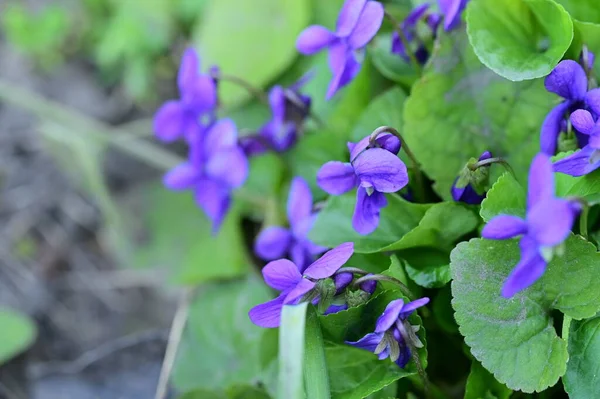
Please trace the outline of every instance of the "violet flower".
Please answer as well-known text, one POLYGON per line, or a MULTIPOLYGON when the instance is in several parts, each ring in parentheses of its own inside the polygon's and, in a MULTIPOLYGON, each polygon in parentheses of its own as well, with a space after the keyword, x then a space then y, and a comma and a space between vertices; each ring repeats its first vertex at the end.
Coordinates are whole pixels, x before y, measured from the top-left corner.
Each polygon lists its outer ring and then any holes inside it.
POLYGON ((375 35, 381 26, 384 16, 384 8, 382 4, 376 1, 368 0, 346 0, 339 14, 335 33, 322 26, 313 25, 305 29, 298 38, 296 45, 299 52, 306 55, 311 55, 327 47, 329 51, 329 65, 333 75, 326 96, 328 100, 341 88, 350 83, 356 76, 360 70, 365 46, 375 35))
MULTIPOLYGON (((404 36, 409 43, 416 43, 416 49, 414 52, 415 57, 421 65, 425 64, 429 57, 429 53, 423 41, 418 37, 417 30, 417 25, 421 19, 425 19, 434 36, 435 36, 440 20, 440 16, 436 14, 427 14, 429 7, 429 3, 424 3, 414 8, 406 17, 398 28, 402 30, 404 36)), ((392 38, 392 52, 401 56, 407 62, 411 61, 398 32, 394 31, 392 38)), ((408 51, 412 51, 410 48, 408 51)))
POLYGON ((257 255, 264 260, 274 260, 289 254, 292 261, 299 267, 301 273, 313 261, 315 257, 328 249, 317 245, 308 239, 308 234, 314 223, 317 214, 312 211, 312 195, 309 187, 305 180, 300 177, 295 177, 292 182, 289 193, 287 205, 287 216, 291 227, 271 226, 263 230, 256 239, 254 248, 257 255))
POLYGON ((267 285, 281 292, 277 298, 254 307, 248 313, 252 322, 260 327, 269 328, 279 327, 282 305, 292 305, 297 304, 304 299, 313 301, 314 297, 309 299, 311 293, 315 294, 314 290, 318 281, 332 277, 348 260, 353 254, 353 243, 349 242, 340 245, 327 252, 323 256, 313 263, 301 274, 297 266, 291 261, 284 259, 273 261, 267 264, 262 271, 264 279, 267 285))
POLYGON ((547 90, 561 96, 565 100, 550 110, 543 123, 541 129, 540 143, 541 151, 547 155, 551 156, 555 154, 557 149, 557 142, 559 135, 563 129, 563 122, 568 114, 576 109, 584 107, 587 102, 587 78, 583 67, 578 63, 572 60, 562 60, 545 79, 544 83, 547 90))
POLYGON ((419 330, 419 326, 412 326, 407 322, 407 318, 418 308, 425 305, 429 302, 429 298, 425 297, 405 304, 401 298, 390 302, 376 323, 375 331, 366 335, 358 341, 354 342, 345 341, 352 346, 370 351, 377 355, 380 360, 389 358, 401 368, 405 367, 411 359, 410 347, 407 343, 408 340, 415 347, 420 349, 423 345, 415 333, 419 330))
MULTIPOLYGON (((589 136, 588 144, 578 151, 554 163, 554 171, 574 176, 582 176, 600 168, 600 118, 595 122, 591 112, 584 110, 576 110, 571 115, 570 120, 574 127, 581 133, 589 136)), ((600 89, 595 89, 588 92, 587 97, 589 106, 596 115, 600 115, 600 89)))
POLYGON ((441 11, 444 16, 444 30, 448 32, 454 29, 460 25, 461 21, 461 15, 467 4, 468 0, 438 0, 438 4, 441 11))
POLYGON ((208 124, 214 120, 214 114, 217 103, 217 83, 211 76, 199 74, 200 63, 198 55, 193 48, 188 48, 183 55, 177 78, 177 83, 181 99, 168 101, 161 106, 154 117, 154 129, 158 138, 166 142, 171 142, 183 137, 187 139, 200 135, 203 129, 201 118, 205 116, 209 118, 208 124))
POLYGON ((201 207, 212 222, 214 233, 218 230, 229 208, 232 190, 241 186, 247 178, 248 172, 248 162, 246 156, 237 144, 237 130, 234 122, 228 119, 223 119, 209 126, 202 136, 193 138, 190 143, 190 152, 188 161, 179 165, 165 175, 164 184, 171 190, 182 190, 189 189, 193 190, 197 204, 201 207))
POLYGON ((369 135, 356 144, 348 142, 348 147, 350 151, 350 163, 331 161, 323 165, 317 173, 317 183, 323 190, 332 195, 340 195, 357 187, 357 200, 352 222, 354 229, 359 233, 365 235, 374 231, 379 224, 380 210, 388 204, 384 193, 393 193, 407 185, 408 181, 407 169, 404 163, 397 157, 401 144, 399 139, 391 134, 385 133, 379 135, 373 144, 369 135))
POLYGON ((575 219, 580 209, 577 203, 555 197, 554 181, 551 163, 549 157, 540 153, 533 160, 530 168, 527 204, 527 214, 525 219, 511 215, 500 215, 494 218, 484 227, 482 234, 483 238, 502 240, 522 235, 520 242, 521 259, 512 271, 502 287, 502 295, 507 298, 513 297, 516 293, 529 287, 542 276, 549 261, 569 234, 575 219))
MULTIPOLYGON (((483 185, 479 180, 487 181, 489 178, 489 166, 483 166, 474 171, 466 170, 470 177, 460 176, 454 180, 451 190, 451 194, 454 201, 475 205, 481 204, 486 195, 485 191, 482 190, 482 187, 475 187, 483 185), (467 181, 462 182, 461 179, 466 179, 467 181)), ((492 158, 490 151, 486 151, 477 159, 480 161, 492 158)), ((468 170, 468 165, 466 167, 468 170)))

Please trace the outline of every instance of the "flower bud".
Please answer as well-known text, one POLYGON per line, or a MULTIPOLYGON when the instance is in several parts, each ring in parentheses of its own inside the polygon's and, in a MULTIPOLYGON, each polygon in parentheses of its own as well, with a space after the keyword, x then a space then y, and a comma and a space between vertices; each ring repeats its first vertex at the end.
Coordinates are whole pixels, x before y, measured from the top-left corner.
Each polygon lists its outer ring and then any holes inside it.
POLYGON ((486 151, 478 159, 472 158, 469 161, 461 171, 459 175, 455 180, 452 186, 451 191, 452 196, 455 201, 462 202, 469 204, 480 204, 485 197, 486 188, 489 184, 489 165, 481 166, 472 171, 473 166, 479 162, 491 158, 492 156, 490 152, 486 151))

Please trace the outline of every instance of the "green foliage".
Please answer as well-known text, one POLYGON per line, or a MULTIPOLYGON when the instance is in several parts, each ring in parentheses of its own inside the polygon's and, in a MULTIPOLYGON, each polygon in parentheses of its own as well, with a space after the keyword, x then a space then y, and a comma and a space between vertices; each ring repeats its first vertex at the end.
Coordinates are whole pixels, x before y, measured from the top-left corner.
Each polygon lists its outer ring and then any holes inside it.
POLYGON ((573 38, 573 24, 567 12, 552 0, 472 0, 467 8, 467 27, 471 44, 482 63, 503 77, 515 81, 538 78, 547 75, 559 62, 569 47, 573 38))
POLYGON ((399 84, 409 86, 417 80, 418 76, 410 63, 406 61, 398 54, 391 53, 392 43, 392 34, 383 34, 376 37, 373 42, 370 52, 371 59, 376 69, 385 77, 399 84))
POLYGON ((570 398, 575 399, 593 398, 600 390, 600 377, 597 372, 600 365, 600 318, 597 314, 596 316, 585 320, 575 321, 571 323, 568 337, 568 344, 569 360, 566 373, 563 379, 565 389, 568 393, 570 398))
POLYGON ((412 280, 420 286, 426 288, 440 288, 447 284, 451 279, 450 268, 448 264, 444 265, 427 266, 422 268, 416 268, 407 263, 405 268, 408 275, 412 280))
POLYGON ((36 326, 30 318, 13 310, 5 309, 0 309, 0 342, 0 365, 8 361, 28 348, 33 344, 36 338, 37 332, 36 326))
MULTIPOLYGON (((292 305, 287 305, 283 307, 281 314, 281 320, 279 330, 279 368, 277 396, 282 398, 301 399, 305 397, 303 373, 304 375, 305 343, 305 331, 306 315, 308 303, 304 302, 296 306, 292 305)), ((314 355, 313 351, 310 355, 314 355)))
POLYGON ((600 8, 595 0, 555 0, 557 3, 562 5, 566 10, 573 18, 583 22, 588 22, 600 24, 600 8))
POLYGON ((500 177, 488 192, 486 198, 481 204, 480 215, 482 219, 486 222, 501 214, 507 214, 521 217, 525 217, 526 201, 526 194, 523 188, 514 178, 510 173, 505 173, 500 177))
POLYGON ((500 296, 501 286, 511 270, 517 263, 520 256, 516 240, 492 241, 476 239, 458 245, 451 256, 453 306, 456 311, 456 319, 473 355, 501 382, 511 388, 527 392, 540 391, 555 384, 565 372, 568 358, 566 342, 558 336, 552 324, 551 309, 556 309, 576 319, 591 317, 600 309, 600 292, 596 289, 600 278, 595 271, 600 264, 600 256, 594 246, 578 237, 571 236, 566 242, 565 255, 554 259, 550 262, 543 277, 532 286, 508 300, 500 296))
POLYGON ((469 44, 465 33, 459 31, 443 36, 423 76, 413 87, 411 95, 405 104, 403 134, 428 176, 435 181, 434 188, 442 198, 449 199, 451 185, 466 161, 488 150, 495 156, 506 158, 517 174, 517 178, 525 180, 531 159, 539 150, 539 129, 555 97, 545 91, 542 81, 538 80, 515 83, 501 78, 481 64, 469 44))
POLYGON ((473 361, 470 374, 467 381, 464 399, 508 399, 513 392, 504 385, 500 383, 477 361, 473 361))
POLYGON ((330 398, 329 376, 327 370, 327 365, 325 357, 325 347, 319 319, 314 307, 310 306, 308 310, 306 323, 305 350, 304 360, 305 364, 304 371, 305 390, 307 398, 326 399, 330 398))

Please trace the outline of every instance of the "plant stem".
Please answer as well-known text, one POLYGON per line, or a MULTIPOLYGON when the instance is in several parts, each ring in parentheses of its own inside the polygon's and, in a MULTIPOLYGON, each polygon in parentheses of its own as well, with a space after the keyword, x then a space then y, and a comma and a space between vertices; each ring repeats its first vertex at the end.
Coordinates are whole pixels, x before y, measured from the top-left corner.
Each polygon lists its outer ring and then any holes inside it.
POLYGON ((237 85, 245 89, 249 93, 264 104, 268 104, 268 98, 266 94, 261 90, 255 87, 251 84, 245 80, 236 76, 223 73, 219 71, 218 73, 211 73, 211 77, 218 80, 227 81, 237 85))
POLYGON ((483 160, 479 161, 476 163, 468 166, 470 170, 474 171, 480 167, 490 165, 495 163, 498 164, 502 165, 505 169, 507 171, 516 179, 516 175, 514 171, 510 165, 505 159, 498 157, 494 158, 490 158, 483 160))
POLYGON ((368 272, 358 268, 352 267, 343 267, 339 269, 335 274, 338 274, 346 272, 357 274, 366 275, 370 273, 368 272))
POLYGON ((562 338, 568 343, 570 327, 572 321, 572 317, 565 314, 563 319, 562 330, 562 338))
POLYGON ((583 208, 581 212, 580 217, 579 223, 580 225, 580 233, 587 241, 588 237, 588 218, 590 207, 588 203, 586 201, 580 200, 580 204, 581 203, 583 208))
POLYGON ((406 285, 399 280, 394 277, 376 274, 366 275, 354 281, 353 286, 355 288, 359 287, 361 283, 368 281, 386 281, 391 282, 399 286, 402 292, 412 300, 415 296, 406 285))
POLYGON ((410 44, 404 33, 400 22, 397 20, 386 10, 385 15, 395 27, 395 31, 397 32, 407 54, 410 60, 413 65, 413 67, 419 76, 423 75, 422 74, 422 66, 418 61, 414 53, 410 48, 410 44))
POLYGON ((421 170, 420 165, 414 154, 410 149, 407 143, 403 138, 401 134, 395 128, 388 126, 381 126, 374 130, 371 135, 371 141, 374 141, 380 134, 384 133, 388 133, 392 134, 398 138, 401 142, 401 147, 407 155, 411 161, 413 169, 415 174, 416 182, 418 187, 417 196, 420 202, 425 202, 425 191, 423 175, 421 170))

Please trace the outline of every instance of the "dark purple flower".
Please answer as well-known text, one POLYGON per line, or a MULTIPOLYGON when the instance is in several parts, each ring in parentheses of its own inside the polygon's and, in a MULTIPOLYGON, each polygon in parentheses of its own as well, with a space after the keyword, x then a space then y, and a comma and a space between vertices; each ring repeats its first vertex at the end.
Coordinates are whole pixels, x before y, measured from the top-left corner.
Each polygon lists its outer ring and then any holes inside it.
POLYGON ((461 13, 465 8, 467 4, 468 0, 438 0, 438 4, 441 11, 444 16, 444 30, 448 32, 454 29, 460 25, 461 21, 461 13))
POLYGON ((211 76, 200 74, 200 60, 194 48, 188 48, 183 55, 177 80, 180 96, 179 100, 170 100, 163 104, 157 112, 154 119, 154 129, 158 138, 166 142, 171 142, 183 137, 189 139, 200 135, 205 125, 211 123, 214 118, 214 112, 217 105, 217 83, 211 76), (201 121, 204 116, 209 117, 209 121, 201 121))
MULTIPOLYGON (((460 183, 461 177, 457 177, 454 182, 451 189, 451 194, 454 201, 475 205, 481 204, 486 195, 485 192, 478 193, 478 192, 470 181, 460 183)), ((483 166, 476 171, 471 173, 484 172, 486 181, 490 171, 487 171, 488 166, 483 166)), ((492 158, 490 151, 486 151, 479 157, 478 161, 492 158)))
POLYGON ((379 222, 380 210, 388 204, 384 193, 394 193, 408 184, 407 168, 397 156, 401 144, 399 139, 389 133, 385 133, 378 136, 373 144, 369 135, 356 144, 348 142, 348 147, 350 151, 350 163, 331 161, 322 166, 317 175, 317 183, 323 190, 332 195, 340 195, 357 187, 357 200, 352 222, 354 229, 361 234, 369 234, 377 228, 379 222))
MULTIPOLYGON (((581 133, 589 136, 588 144, 578 151, 554 163, 554 171, 574 176, 582 176, 600 168, 600 119, 595 122, 591 113, 585 110, 576 110, 571 115, 570 120, 574 127, 581 133)), ((600 115, 600 89, 595 89, 588 92, 587 98, 594 99, 588 101, 588 105, 596 115, 600 115)))
POLYGON ((269 328, 279 327, 282 305, 293 305, 298 303, 317 286, 317 281, 331 277, 346 263, 353 253, 353 243, 349 242, 340 245, 327 252, 323 256, 313 263, 301 274, 297 266, 291 261, 284 259, 273 261, 267 264, 262 271, 264 279, 267 285, 281 292, 277 298, 254 307, 249 312, 249 316, 252 322, 260 327, 269 328))
POLYGON ((565 99, 550 111, 546 117, 541 127, 540 146, 543 153, 550 156, 554 155, 557 149, 557 142, 559 135, 564 127, 563 121, 564 121, 569 112, 579 108, 583 108, 587 102, 586 97, 588 83, 586 75, 582 66, 573 60, 562 60, 545 79, 545 86, 547 90, 560 96, 565 99))
MULTIPOLYGON (((434 36, 437 30, 438 25, 440 21, 440 17, 435 14, 427 14, 429 7, 429 3, 425 3, 414 8, 406 17, 399 27, 402 31, 406 39, 411 45, 413 42, 416 49, 414 53, 417 60, 421 65, 425 64, 429 57, 429 53, 425 44, 418 35, 417 30, 417 25, 421 19, 426 21, 434 36)), ((392 38, 392 52, 401 56, 407 62, 411 61, 399 34, 395 31, 392 38)), ((408 51, 412 51, 410 48, 408 51)))
POLYGON ((407 341, 417 348, 423 347, 423 345, 415 334, 418 330, 418 326, 413 326, 406 322, 407 318, 418 308, 425 305, 429 302, 429 298, 425 297, 405 304, 402 299, 397 299, 389 303, 384 311, 377 321, 374 333, 370 333, 366 335, 358 341, 354 342, 345 341, 352 346, 370 351, 378 355, 379 360, 389 358, 401 368, 404 368, 410 360, 411 356, 410 348, 407 341))
POLYGON ((555 197, 554 180, 551 161, 545 154, 540 153, 533 160, 530 168, 527 204, 527 215, 525 220, 513 215, 500 215, 494 218, 484 227, 482 234, 483 238, 501 240, 523 235, 520 241, 521 259, 503 285, 502 294, 505 298, 510 298, 518 292, 529 287, 543 275, 547 264, 553 255, 556 247, 560 246, 570 233, 573 223, 579 211, 579 205, 573 202, 555 197))
POLYGON ((330 99, 338 90, 351 82, 356 76, 360 70, 365 46, 375 35, 381 26, 384 16, 384 8, 382 4, 376 1, 366 0, 346 0, 339 14, 335 32, 330 31, 324 27, 315 25, 307 27, 299 36, 296 44, 298 51, 306 55, 311 55, 327 47, 329 51, 329 65, 334 77, 329 86, 326 97, 330 99))
POLYGON ((205 212, 213 224, 213 232, 218 230, 229 208, 231 191, 241 186, 247 178, 248 172, 248 164, 246 156, 237 144, 237 130, 234 122, 228 119, 223 119, 209 126, 203 135, 191 138, 189 160, 167 173, 164 178, 164 185, 173 190, 193 189, 197 203, 205 212))
POLYGON ((301 272, 313 261, 315 256, 325 252, 327 248, 316 245, 308 239, 308 234, 314 223, 317 214, 312 211, 312 195, 309 187, 305 180, 300 177, 295 177, 292 182, 289 193, 287 207, 287 216, 291 227, 271 226, 263 230, 257 238, 255 244, 255 253, 264 260, 274 260, 289 254, 292 261, 299 267, 301 272))

